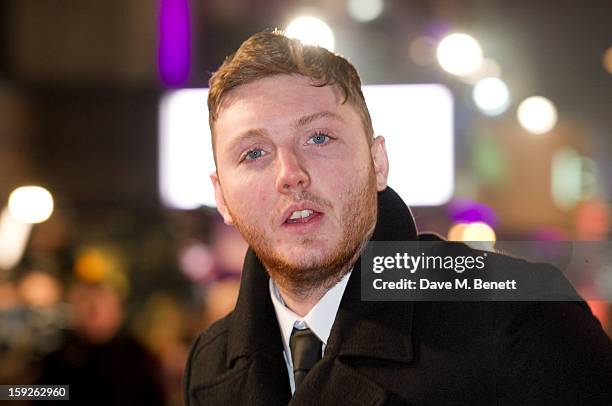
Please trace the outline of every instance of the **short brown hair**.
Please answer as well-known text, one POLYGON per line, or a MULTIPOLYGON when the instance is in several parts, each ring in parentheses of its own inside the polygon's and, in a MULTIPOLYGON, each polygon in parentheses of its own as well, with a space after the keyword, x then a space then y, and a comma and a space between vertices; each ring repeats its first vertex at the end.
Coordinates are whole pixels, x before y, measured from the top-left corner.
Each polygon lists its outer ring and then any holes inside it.
POLYGON ((288 38, 281 31, 275 30, 256 33, 246 40, 234 54, 227 57, 223 64, 210 78, 208 99, 209 121, 213 139, 213 153, 214 151, 214 137, 213 125, 217 117, 221 103, 229 91, 239 86, 247 84, 263 78, 279 74, 297 74, 310 78, 313 86, 321 87, 329 85, 338 85, 344 97, 343 104, 347 101, 356 108, 361 117, 368 143, 371 143, 374 134, 370 115, 361 90, 361 80, 355 68, 348 60, 321 47, 305 45, 298 40, 288 38))

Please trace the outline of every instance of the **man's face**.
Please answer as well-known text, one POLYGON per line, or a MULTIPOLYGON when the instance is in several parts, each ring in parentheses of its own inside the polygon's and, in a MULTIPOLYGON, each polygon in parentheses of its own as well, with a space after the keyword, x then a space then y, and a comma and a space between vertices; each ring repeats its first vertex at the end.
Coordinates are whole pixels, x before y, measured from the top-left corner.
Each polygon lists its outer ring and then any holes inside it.
POLYGON ((341 268, 345 270, 375 225, 377 192, 385 188, 388 167, 383 137, 377 137, 370 148, 359 114, 350 103, 341 104, 341 95, 335 86, 313 87, 307 78, 297 75, 277 75, 237 87, 228 94, 222 104, 214 128, 216 139, 217 172, 211 175, 215 188, 218 207, 226 222, 235 225, 258 255, 274 279, 282 285, 305 289, 323 283, 335 283, 341 268))

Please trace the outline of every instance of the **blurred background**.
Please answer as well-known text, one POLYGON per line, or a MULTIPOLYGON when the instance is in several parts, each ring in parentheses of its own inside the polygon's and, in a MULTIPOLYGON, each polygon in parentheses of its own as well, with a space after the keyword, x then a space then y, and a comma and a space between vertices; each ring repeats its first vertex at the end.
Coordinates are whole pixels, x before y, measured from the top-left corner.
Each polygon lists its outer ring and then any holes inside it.
MULTIPOLYGON (((211 72, 253 32, 279 27, 289 34, 333 49, 353 61, 366 84, 437 84, 447 87, 452 98, 452 190, 448 198, 436 205, 412 207, 420 231, 433 231, 454 240, 611 240, 612 147, 612 1, 468 1, 332 0, 322 1, 260 0, 0 0, 0 384, 70 383, 71 397, 103 387, 100 403, 182 405, 181 380, 188 349, 196 334, 234 307, 246 244, 233 228, 225 226, 212 206, 179 207, 161 197, 160 102, 178 89, 205 88, 211 72)), ((610 303, 592 300, 591 307, 610 335, 610 303)), ((209 183, 208 173, 191 173, 198 182, 209 183)))

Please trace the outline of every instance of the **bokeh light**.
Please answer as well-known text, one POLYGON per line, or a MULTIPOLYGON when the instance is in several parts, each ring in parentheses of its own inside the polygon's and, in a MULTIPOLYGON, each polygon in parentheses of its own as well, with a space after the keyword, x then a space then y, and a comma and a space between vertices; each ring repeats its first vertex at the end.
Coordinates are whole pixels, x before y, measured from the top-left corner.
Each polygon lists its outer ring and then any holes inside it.
POLYGON ((24 223, 40 223, 46 221, 52 214, 54 206, 53 198, 50 192, 43 188, 38 186, 25 186, 15 189, 9 196, 8 208, 10 213, 15 219, 24 223))
POLYGON ((564 231, 558 228, 552 227, 539 227, 531 231, 528 238, 534 241, 566 241, 570 239, 569 235, 564 231))
POLYGON ((448 209, 449 215, 453 222, 461 224, 462 223, 467 224, 475 222, 483 222, 495 227, 498 221, 496 214, 492 208, 482 203, 465 198, 456 198, 449 204, 448 209))
POLYGON ((55 304, 60 300, 61 294, 61 287, 59 281, 50 274, 38 271, 34 271, 28 273, 21 281, 19 285, 19 293, 23 302, 32 307, 39 308, 49 307, 55 304))
POLYGON ((566 146, 555 151, 551 163, 551 195, 554 203, 560 208, 566 210, 573 208, 581 198, 582 184, 582 162, 580 154, 572 148, 566 146))
POLYGON ((576 235, 579 240, 605 240, 611 228, 611 209, 603 200, 596 198, 584 201, 579 204, 575 213, 575 219, 576 235))
POLYGON ((553 103, 549 100, 540 96, 534 96, 526 99, 519 105, 517 112, 517 117, 521 126, 530 133, 535 134, 543 134, 553 129, 557 122, 558 118, 557 111, 553 103))
POLYGON ((88 249, 78 256, 75 262, 74 269, 75 273, 79 279, 89 283, 98 283, 104 280, 104 279, 108 274, 110 269, 114 266, 108 257, 98 250, 92 249, 88 249))
POLYGON ((438 61, 442 68, 448 72, 455 75, 462 76, 468 75, 478 70, 483 62, 483 53, 481 47, 476 39, 464 33, 453 33, 442 39, 437 49, 437 55, 438 61))
POLYGON ((507 85, 500 79, 494 77, 491 77, 480 80, 473 89, 473 100, 480 111, 489 116, 495 116, 504 113, 510 104, 510 94, 507 85))
POLYGON ((447 235, 447 239, 450 241, 463 241, 462 237, 465 229, 467 227, 467 223, 456 223, 450 228, 447 235))
POLYGON ((472 152, 472 165, 475 173, 483 184, 488 184, 494 186, 504 181, 504 177, 508 170, 508 151, 500 146, 499 140, 491 135, 480 139, 475 142, 472 152))
POLYGON ((463 232, 462 236, 464 241, 496 241, 496 236, 495 232, 492 227, 487 224, 483 222, 474 222, 467 225, 463 232))
POLYGON ((608 73, 612 74, 612 47, 610 47, 604 52, 603 59, 603 64, 604 68, 608 73))
POLYGON ((129 282, 127 278, 123 259, 119 251, 107 246, 92 246, 83 248, 76 258, 74 265, 74 273, 77 279, 88 284, 107 284, 118 293, 121 297, 127 297, 129 293, 129 282))
POLYGON ((356 20, 362 22, 366 22, 371 21, 379 17, 383 10, 384 6, 383 0, 349 0, 347 5, 349 14, 356 20))
POLYGON ((325 22, 318 18, 307 16, 302 16, 291 21, 288 25, 285 31, 285 35, 290 38, 299 39, 303 44, 310 45, 314 45, 326 48, 331 51, 333 51, 335 46, 335 38, 332 30, 325 22))
POLYGON ((158 60, 159 70, 162 81, 169 86, 180 86, 189 78, 190 56, 191 40, 189 2, 186 0, 160 0, 159 19, 159 37, 158 60))
POLYGON ((198 282, 206 281, 214 277, 214 256, 209 248, 206 244, 198 242, 191 243, 182 249, 178 254, 178 258, 181 271, 191 280, 198 282))
POLYGON ((436 60, 436 47, 437 43, 432 37, 426 36, 420 36, 415 39, 410 43, 409 50, 409 54, 412 61, 418 65, 423 66, 429 66, 434 64, 436 60))
POLYGON ((0 269, 9 269, 18 264, 22 257, 25 251, 27 243, 31 234, 32 224, 19 221, 11 215, 6 206, 0 213, 0 269))
POLYGON ((483 222, 474 222, 467 225, 463 231, 462 237, 466 244, 474 249, 493 250, 496 239, 496 234, 492 227, 483 222))
POLYGON ((460 241, 464 242, 469 246, 475 249, 488 250, 493 250, 496 239, 496 234, 493 228, 486 223, 478 221, 477 222, 465 223, 456 223, 449 229, 448 236, 448 240, 453 241, 460 241))

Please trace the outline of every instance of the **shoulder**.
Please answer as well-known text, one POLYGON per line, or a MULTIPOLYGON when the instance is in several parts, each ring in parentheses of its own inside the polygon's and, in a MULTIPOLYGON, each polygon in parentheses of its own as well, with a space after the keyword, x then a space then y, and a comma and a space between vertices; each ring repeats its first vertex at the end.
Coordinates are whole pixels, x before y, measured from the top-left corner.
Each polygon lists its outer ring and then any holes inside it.
POLYGON ((499 344, 497 355, 498 386, 501 403, 526 403, 587 404, 594 405, 612 404, 612 394, 608 383, 612 381, 612 346, 598 319, 593 315, 588 305, 573 288, 559 269, 547 263, 535 263, 501 254, 496 254, 496 260, 508 270, 527 275, 531 283, 543 292, 536 301, 495 302, 496 338, 499 344))
POLYGON ((507 318, 499 320, 501 324, 498 337, 500 344, 497 360, 500 397, 508 402, 520 400, 543 403, 554 402, 561 404, 612 404, 612 394, 608 385, 612 380, 612 347, 598 320, 594 317, 584 302, 529 302, 515 303, 499 302, 498 307, 507 318))
POLYGON ((198 336, 191 347, 187 360, 184 377, 184 383, 185 395, 192 388, 202 382, 209 382, 227 370, 227 340, 230 322, 233 312, 214 323, 205 331, 198 336))

